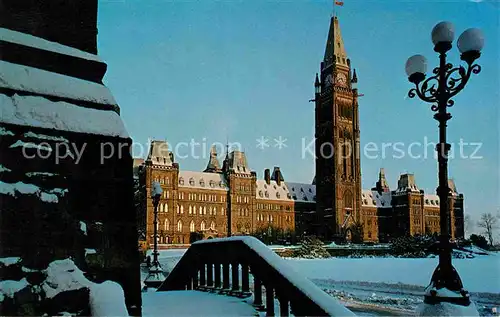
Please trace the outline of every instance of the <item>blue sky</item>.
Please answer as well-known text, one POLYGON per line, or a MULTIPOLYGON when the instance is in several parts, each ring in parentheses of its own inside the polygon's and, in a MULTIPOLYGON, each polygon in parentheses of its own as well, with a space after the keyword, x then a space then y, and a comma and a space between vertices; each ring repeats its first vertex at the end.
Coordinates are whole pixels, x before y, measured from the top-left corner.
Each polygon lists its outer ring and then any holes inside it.
MULTIPOLYGON (((313 80, 323 56, 333 2, 328 0, 264 1, 211 1, 109 0, 99 2, 99 55, 109 64, 104 83, 110 87, 122 110, 122 117, 134 141, 146 145, 149 138, 167 140, 172 146, 193 139, 208 146, 214 142, 239 142, 246 153, 250 166, 262 178, 264 168, 280 166, 286 180, 310 183, 314 175, 314 161, 311 155, 302 156, 303 141, 306 146, 314 136, 314 104, 307 101, 313 97, 313 80), (256 148, 256 140, 262 136, 269 139, 270 148, 256 148), (273 139, 280 137, 287 139, 286 148, 278 149, 273 139)), ((475 219, 481 212, 495 212, 499 205, 499 93, 500 81, 499 2, 485 0, 481 2, 461 1, 389 1, 345 0, 345 6, 337 8, 346 50, 359 75, 360 106, 361 148, 373 141, 380 150, 383 143, 404 142, 406 149, 411 142, 435 142, 437 138, 437 123, 433 120, 429 104, 405 98, 410 87, 403 66, 410 55, 421 54, 427 56, 431 67, 438 63, 430 38, 431 29, 438 21, 449 20, 455 24, 457 36, 468 27, 480 27, 485 34, 486 44, 479 62, 483 68, 481 73, 473 77, 464 91, 455 99, 456 105, 450 108, 453 118, 449 123, 449 142, 458 145, 460 141, 483 144, 476 154, 482 159, 460 159, 457 147, 455 158, 450 161, 449 173, 465 196, 466 209, 475 219)), ((428 158, 394 158, 390 146, 384 158, 380 151, 361 157, 363 188, 374 186, 380 166, 384 167, 391 187, 395 189, 400 172, 414 173, 419 186, 432 194, 437 183, 437 164, 428 145, 428 158)), ((185 159, 177 159, 182 169, 203 170, 208 159, 189 157, 185 159)), ((449 55, 451 63, 459 63, 459 52, 454 47, 449 55)), ((464 146, 464 154, 471 155, 476 145, 464 146)), ((414 147, 414 153, 423 155, 424 151, 414 147)), ((202 155, 201 145, 194 154, 202 155)))

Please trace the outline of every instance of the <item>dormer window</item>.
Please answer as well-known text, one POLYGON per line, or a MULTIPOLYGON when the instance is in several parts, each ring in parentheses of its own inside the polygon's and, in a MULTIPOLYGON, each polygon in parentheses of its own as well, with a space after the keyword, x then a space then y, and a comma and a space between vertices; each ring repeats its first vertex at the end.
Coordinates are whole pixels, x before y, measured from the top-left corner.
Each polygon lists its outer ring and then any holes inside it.
POLYGON ((294 193, 293 198, 295 200, 297 200, 297 197, 294 193))
POLYGON ((368 203, 369 202, 365 199, 364 198, 363 202, 366 206, 368 203))
POLYGON ((262 197, 263 197, 263 193, 261 189, 259 192, 259 196, 262 197))
POLYGON ((214 188, 215 186, 215 182, 212 180, 210 180, 209 184, 211 188, 214 188))
POLYGON ((301 186, 300 191, 303 192, 304 192, 303 188, 301 186))
POLYGON ((304 196, 303 199, 304 201, 308 201, 308 200, 307 196, 304 196))
POLYGON ((200 185, 201 187, 205 187, 205 184, 204 179, 201 179, 200 181, 200 185))
POLYGON ((425 202, 427 204, 429 204, 429 200, 427 198, 425 202))
POLYGON ((376 205, 376 201, 374 200, 372 200, 372 204, 375 205, 376 205))
POLYGON ((269 195, 268 191, 265 191, 265 197, 268 198, 269 198, 269 195))
POLYGON ((280 196, 280 193, 278 192, 276 192, 276 196, 279 200, 280 196))
POLYGON ((219 187, 224 188, 223 182, 221 180, 219 183, 219 187))
POLYGON ((309 193, 312 193, 312 189, 310 187, 309 189, 309 193))
POLYGON ((180 185, 184 185, 184 181, 183 177, 180 177, 179 179, 179 183, 180 185))
POLYGON ((264 185, 264 189, 267 189, 267 185, 265 183, 264 185))
POLYGON ((287 193, 287 198, 290 199, 291 199, 291 197, 290 193, 287 193))
POLYGON ((292 191, 295 191, 295 189, 296 188, 292 187, 292 191))
POLYGON ((192 186, 196 185, 195 184, 195 182, 193 178, 190 178, 189 180, 189 184, 192 186))

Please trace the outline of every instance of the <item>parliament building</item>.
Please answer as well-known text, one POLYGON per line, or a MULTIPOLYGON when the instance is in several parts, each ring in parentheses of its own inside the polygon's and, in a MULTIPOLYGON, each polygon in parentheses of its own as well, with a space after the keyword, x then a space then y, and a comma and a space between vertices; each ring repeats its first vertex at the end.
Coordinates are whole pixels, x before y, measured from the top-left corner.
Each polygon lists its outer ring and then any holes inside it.
MULTIPOLYGON (((203 172, 181 170, 166 142, 153 140, 146 159, 135 160, 134 169, 143 203, 139 208, 139 226, 143 228, 147 242, 153 242, 153 207, 150 193, 152 181, 159 181, 164 191, 158 210, 158 222, 159 242, 166 244, 189 244, 193 233, 197 233, 206 239, 231 235, 243 235, 273 227, 299 236, 315 234, 328 241, 351 241, 355 232, 362 235, 361 240, 368 242, 387 242, 398 236, 440 233, 439 197, 419 189, 413 174, 401 174, 396 190, 391 190, 386 180, 384 169, 381 169, 374 187, 370 189, 362 189, 359 141, 360 136, 357 82, 358 78, 346 53, 337 17, 332 17, 323 61, 320 64, 320 73, 315 80, 315 127, 316 175, 310 184, 286 182, 280 168, 266 169, 262 179, 250 168, 245 153, 240 151, 226 151, 221 167, 215 147, 211 149, 209 161, 203 172)), ((450 221, 449 226, 452 238, 464 237, 464 218, 463 195, 458 193, 454 183, 451 179, 448 184, 450 189, 449 202, 450 221)))

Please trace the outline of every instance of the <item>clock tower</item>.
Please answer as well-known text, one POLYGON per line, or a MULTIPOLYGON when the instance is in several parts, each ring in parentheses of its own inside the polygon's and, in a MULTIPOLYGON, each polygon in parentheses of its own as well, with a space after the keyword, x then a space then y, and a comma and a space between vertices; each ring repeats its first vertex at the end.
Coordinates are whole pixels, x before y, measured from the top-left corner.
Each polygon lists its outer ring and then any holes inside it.
POLYGON ((317 232, 323 239, 334 240, 351 239, 359 219, 361 208, 361 182, 359 136, 358 95, 355 86, 357 82, 356 72, 351 70, 351 64, 345 50, 337 17, 332 16, 324 58, 320 68, 320 76, 316 75, 315 88, 315 124, 316 184, 317 232))

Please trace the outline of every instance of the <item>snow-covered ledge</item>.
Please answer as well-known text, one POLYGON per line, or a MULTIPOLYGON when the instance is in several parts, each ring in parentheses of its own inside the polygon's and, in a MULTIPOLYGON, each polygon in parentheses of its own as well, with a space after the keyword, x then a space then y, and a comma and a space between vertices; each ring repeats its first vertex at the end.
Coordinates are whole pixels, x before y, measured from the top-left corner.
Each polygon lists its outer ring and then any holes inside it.
POLYGON ((355 314, 346 308, 338 301, 326 293, 307 278, 295 270, 288 264, 277 254, 255 237, 247 236, 241 236, 237 237, 223 238, 205 240, 201 240, 193 243, 192 246, 207 244, 216 244, 228 242, 234 242, 239 241, 243 243, 255 252, 271 266, 303 293, 313 301, 331 316, 355 316, 355 314))
MULTIPOLYGON (((479 316, 477 308, 472 300, 469 305, 466 306, 447 302, 443 302, 432 304, 423 303, 418 306, 416 312, 416 316, 460 316, 464 317, 475 316, 479 316)), ((456 292, 446 289, 447 288, 435 289, 430 285, 425 289, 426 296, 430 296, 450 298, 455 298, 459 299, 464 296, 458 292, 456 292)))

